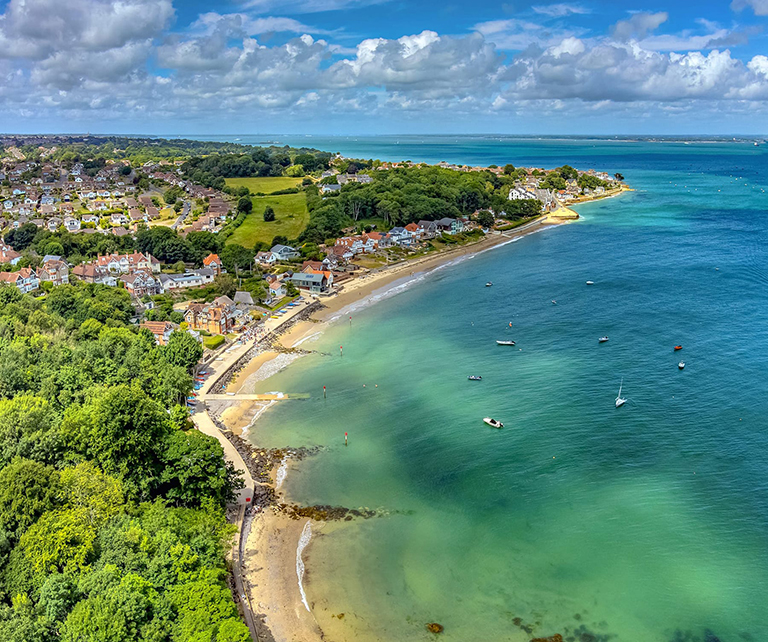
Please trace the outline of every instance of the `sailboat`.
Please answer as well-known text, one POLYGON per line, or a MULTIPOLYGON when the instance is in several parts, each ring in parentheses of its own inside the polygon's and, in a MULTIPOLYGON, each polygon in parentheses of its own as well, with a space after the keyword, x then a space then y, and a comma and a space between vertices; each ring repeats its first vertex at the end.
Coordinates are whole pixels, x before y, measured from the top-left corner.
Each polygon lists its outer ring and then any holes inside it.
POLYGON ((615 407, 618 408, 622 406, 626 403, 627 399, 626 398, 622 398, 623 378, 622 378, 619 391, 617 396, 615 400, 615 407))

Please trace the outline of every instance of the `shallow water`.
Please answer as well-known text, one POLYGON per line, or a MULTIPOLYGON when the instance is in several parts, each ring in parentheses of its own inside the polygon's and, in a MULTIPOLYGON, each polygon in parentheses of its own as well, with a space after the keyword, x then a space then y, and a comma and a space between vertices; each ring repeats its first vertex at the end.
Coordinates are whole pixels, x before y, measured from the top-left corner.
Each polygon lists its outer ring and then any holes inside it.
MULTIPOLYGON (((704 639, 706 629, 724 641, 768 638, 764 607, 768 602, 768 399, 765 394, 768 371, 768 274, 765 149, 736 144, 608 143, 604 141, 465 141, 465 162, 578 166, 620 171, 638 191, 578 208, 584 220, 540 233, 440 270, 334 325, 307 346, 328 353, 301 359, 256 389, 312 393, 309 400, 279 404, 261 417, 251 436, 262 446, 326 444, 328 450, 291 468, 283 487, 299 502, 382 508, 386 516, 317 532, 305 553, 307 598, 321 625, 333 630, 333 639, 426 640, 425 622, 443 623, 445 640, 523 640, 551 634, 644 642, 704 639), (613 403, 622 377, 629 404, 618 410, 613 403), (481 423, 488 414, 506 426, 497 432, 481 423), (503 337, 518 341, 514 348, 496 346, 503 337), (469 374, 482 374, 483 382, 466 381, 469 374)), ((461 161, 461 144, 437 140, 406 150, 410 159, 461 161)), ((359 152, 380 144, 380 157, 394 157, 394 144, 376 139, 360 142, 359 152)))

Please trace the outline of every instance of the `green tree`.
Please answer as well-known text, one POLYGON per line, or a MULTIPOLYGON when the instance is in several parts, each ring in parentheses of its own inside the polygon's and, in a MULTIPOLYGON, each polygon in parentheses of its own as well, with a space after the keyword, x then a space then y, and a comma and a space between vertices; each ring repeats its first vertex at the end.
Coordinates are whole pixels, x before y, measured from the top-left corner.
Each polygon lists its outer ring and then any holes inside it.
POLYGON ((479 212, 477 216, 477 220, 478 224, 485 228, 491 228, 494 224, 494 216, 490 211, 484 210, 479 212))
POLYGON ((267 206, 264 211, 263 216, 263 220, 266 222, 270 222, 275 221, 275 213, 272 207, 271 206, 267 206))
POLYGON ((516 169, 514 165, 512 164, 505 164, 503 168, 503 173, 507 175, 510 175, 514 173, 516 169))
POLYGON ((29 527, 45 512, 52 509, 57 505, 60 492, 59 475, 52 467, 23 458, 16 458, 0 471, 0 526, 17 541, 29 527))
POLYGON ((237 284, 234 278, 228 274, 221 274, 214 278, 214 285, 219 293, 223 296, 233 297, 237 290, 237 284))
POLYGON ((172 332, 168 342, 162 349, 164 356, 169 363, 181 367, 190 372, 203 356, 203 348, 200 342, 187 332, 176 331, 172 332))
POLYGON ((68 408, 62 424, 62 432, 70 447, 96 461, 107 473, 123 480, 128 494, 135 497, 146 498, 153 493, 162 464, 161 455, 164 441, 171 429, 167 414, 159 404, 148 397, 137 382, 133 385, 118 385, 104 390, 84 406, 68 408))
POLYGON ((248 197, 244 196, 239 199, 237 207, 238 212, 249 214, 252 210, 253 206, 252 200, 248 197))
POLYGON ((168 436, 161 479, 163 486, 163 495, 174 504, 181 506, 199 506, 207 497, 223 507, 235 498, 234 490, 244 487, 242 479, 231 463, 225 461, 222 446, 216 439, 203 434, 194 429, 189 431, 177 430, 168 436))

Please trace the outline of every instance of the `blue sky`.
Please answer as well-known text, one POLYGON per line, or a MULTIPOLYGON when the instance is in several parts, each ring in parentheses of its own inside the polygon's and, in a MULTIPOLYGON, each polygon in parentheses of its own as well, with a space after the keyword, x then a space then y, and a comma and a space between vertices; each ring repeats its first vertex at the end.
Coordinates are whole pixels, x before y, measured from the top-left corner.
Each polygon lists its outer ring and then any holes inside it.
POLYGON ((349 134, 407 133, 679 134, 766 134, 768 87, 768 0, 648 2, 568 1, 455 2, 383 0, 230 0, 222 2, 179 0, 0 0, 0 131, 97 132, 164 134, 255 134, 278 133, 349 134))

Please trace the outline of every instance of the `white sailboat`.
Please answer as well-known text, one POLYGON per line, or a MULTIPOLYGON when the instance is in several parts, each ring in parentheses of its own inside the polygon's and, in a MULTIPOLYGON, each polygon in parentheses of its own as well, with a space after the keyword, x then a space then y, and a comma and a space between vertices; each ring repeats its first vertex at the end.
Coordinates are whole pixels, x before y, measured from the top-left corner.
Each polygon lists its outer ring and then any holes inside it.
POLYGON ((615 400, 615 407, 618 408, 622 406, 626 403, 627 399, 626 398, 622 398, 623 378, 622 378, 619 391, 617 396, 615 400))

